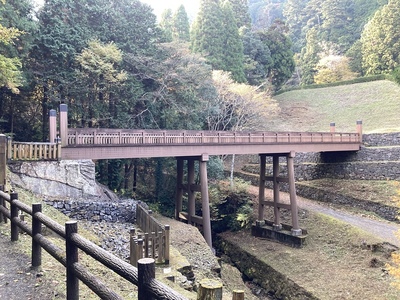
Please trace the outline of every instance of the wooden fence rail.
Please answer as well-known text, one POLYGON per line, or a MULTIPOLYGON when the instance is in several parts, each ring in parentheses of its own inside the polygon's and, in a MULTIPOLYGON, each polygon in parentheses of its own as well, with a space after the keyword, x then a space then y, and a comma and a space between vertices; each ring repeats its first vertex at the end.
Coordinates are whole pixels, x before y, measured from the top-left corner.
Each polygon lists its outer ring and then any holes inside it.
POLYGON ((186 298, 162 283, 154 279, 155 269, 154 259, 140 259, 137 268, 111 254, 83 237, 77 233, 77 221, 67 221, 64 227, 45 215, 41 211, 41 203, 33 204, 31 207, 18 200, 18 193, 5 193, 2 186, 0 188, 0 221, 6 221, 8 218, 11 222, 11 241, 17 241, 20 229, 32 237, 32 255, 31 259, 32 267, 39 267, 41 264, 41 249, 43 248, 66 268, 67 278, 67 300, 79 300, 79 280, 84 283, 95 293, 102 299, 124 299, 110 289, 100 280, 92 274, 82 265, 78 261, 78 248, 87 254, 133 284, 138 286, 138 300, 160 299, 171 300, 182 300, 186 298), (66 245, 66 249, 62 250, 54 244, 41 233, 42 224, 56 233, 65 240, 66 245), (31 226, 26 222, 21 220, 19 216, 20 210, 33 217, 31 226), (10 203, 10 209, 7 208, 7 203, 10 203))
POLYGON ((145 257, 146 258, 150 257, 157 260, 160 263, 169 263, 170 255, 170 225, 163 225, 152 215, 152 211, 144 208, 139 201, 136 210, 136 223, 143 233, 138 235, 134 228, 130 233, 130 258, 131 264, 136 265, 138 260, 145 257))

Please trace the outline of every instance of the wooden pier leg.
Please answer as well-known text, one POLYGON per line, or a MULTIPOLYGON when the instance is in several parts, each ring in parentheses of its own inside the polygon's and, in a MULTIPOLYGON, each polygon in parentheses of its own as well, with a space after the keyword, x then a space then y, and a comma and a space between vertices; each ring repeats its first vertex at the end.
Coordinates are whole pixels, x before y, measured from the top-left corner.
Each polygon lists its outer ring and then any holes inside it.
POLYGON ((292 220, 292 235, 297 236, 301 235, 302 231, 299 226, 298 217, 298 211, 296 193, 295 186, 294 165, 294 161, 295 153, 296 152, 292 151, 288 154, 287 159, 288 174, 289 184, 290 202, 291 206, 292 220))
POLYGON ((191 188, 191 187, 195 182, 195 176, 194 159, 189 159, 188 162, 188 186, 187 190, 188 196, 188 224, 192 224, 192 218, 195 214, 195 193, 191 188))
POLYGON ((182 188, 183 182, 183 172, 184 160, 181 158, 177 158, 177 182, 176 195, 175 214, 175 219, 179 221, 179 217, 181 210, 182 212, 182 206, 183 190, 183 186, 182 188))
POLYGON ((266 162, 266 155, 260 154, 260 171, 259 192, 259 201, 258 214, 258 218, 256 221, 256 226, 262 227, 261 226, 265 225, 264 215, 264 211, 265 191, 265 182, 266 162))
POLYGON ((276 230, 281 230, 282 228, 281 222, 280 219, 280 209, 278 205, 280 201, 280 185, 278 180, 279 172, 279 155, 274 155, 273 158, 273 187, 274 207, 274 220, 273 229, 276 230))
POLYGON ((209 159, 208 154, 203 154, 200 159, 200 179, 201 191, 202 207, 203 229, 204 237, 206 241, 210 248, 212 248, 211 224, 210 217, 209 197, 208 193, 208 189, 207 166, 207 162, 209 159))

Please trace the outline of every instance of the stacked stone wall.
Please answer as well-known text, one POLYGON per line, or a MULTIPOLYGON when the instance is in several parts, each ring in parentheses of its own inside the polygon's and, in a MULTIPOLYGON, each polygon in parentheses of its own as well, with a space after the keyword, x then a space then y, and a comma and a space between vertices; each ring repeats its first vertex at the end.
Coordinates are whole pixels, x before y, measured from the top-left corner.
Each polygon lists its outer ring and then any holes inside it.
POLYGON ((78 220, 100 221, 115 222, 127 222, 132 223, 135 221, 137 201, 129 200, 114 202, 85 201, 71 200, 63 200, 55 201, 45 200, 45 203, 52 206, 71 218, 78 220))

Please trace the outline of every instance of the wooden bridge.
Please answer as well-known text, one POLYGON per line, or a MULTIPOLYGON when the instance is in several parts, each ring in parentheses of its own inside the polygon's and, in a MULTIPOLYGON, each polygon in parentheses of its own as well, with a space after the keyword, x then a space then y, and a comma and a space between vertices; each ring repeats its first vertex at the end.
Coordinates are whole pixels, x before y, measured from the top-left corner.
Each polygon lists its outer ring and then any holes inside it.
POLYGON ((280 212, 281 208, 289 209, 292 213, 292 235, 297 236, 303 234, 298 224, 293 161, 296 152, 317 152, 358 151, 362 142, 362 123, 358 120, 356 133, 340 133, 335 131, 335 125, 331 123, 330 132, 237 132, 215 131, 188 131, 146 130, 75 128, 68 128, 67 106, 63 103, 60 107, 59 139, 57 135, 56 110, 50 110, 50 143, 17 143, 9 140, 6 148, 6 139, 3 135, 0 151, 0 156, 4 151, 8 159, 18 160, 25 159, 65 159, 69 160, 82 159, 111 159, 132 158, 177 157, 177 184, 175 218, 184 219, 191 224, 198 224, 202 226, 205 238, 208 244, 212 246, 206 163, 211 155, 244 154, 260 154, 260 173, 259 208, 257 226, 264 226, 264 206, 273 206, 275 214, 273 225, 274 230, 281 231, 280 212), (282 182, 289 183, 291 205, 279 203, 279 184, 282 182), (279 177, 279 157, 286 157, 288 169, 288 178, 279 177), (274 201, 266 201, 264 194, 266 181, 272 181, 274 189, 274 201), (195 215, 195 192, 200 192, 202 201, 202 216, 195 215), (273 174, 266 176, 266 156, 273 156, 273 174), (183 193, 188 193, 188 212, 182 212, 182 205, 183 193), (200 184, 195 184, 195 161, 199 162, 200 184), (187 160, 187 170, 186 183, 184 183, 184 164, 187 160))

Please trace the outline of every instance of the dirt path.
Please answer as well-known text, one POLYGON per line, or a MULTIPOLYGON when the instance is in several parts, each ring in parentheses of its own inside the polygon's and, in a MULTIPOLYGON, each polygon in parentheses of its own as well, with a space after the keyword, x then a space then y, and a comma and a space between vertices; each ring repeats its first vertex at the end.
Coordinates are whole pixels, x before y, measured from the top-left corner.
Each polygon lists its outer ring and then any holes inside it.
POLYGON ((52 291, 48 289, 42 280, 42 273, 30 269, 30 257, 22 253, 18 242, 11 242, 10 237, 6 232, 9 232, 9 224, 0 224, 0 231, 0 299, 9 300, 20 300, 24 299, 29 300, 33 299, 42 300, 53 299, 54 295, 52 291))
POLYGON ((400 225, 387 221, 376 220, 365 217, 360 216, 343 211, 331 208, 327 205, 319 204, 314 201, 298 197, 298 204, 300 208, 321 213, 331 216, 337 219, 348 223, 354 226, 372 234, 380 238, 385 241, 394 245, 400 247, 400 241, 396 234, 400 229, 400 225))
MULTIPOLYGON (((321 203, 301 197, 297 197, 298 205, 299 208, 324 214, 348 223, 355 227, 356 227, 372 234, 393 245, 400 247, 400 238, 396 236, 396 233, 400 231, 400 225, 392 222, 374 219, 354 214, 346 211, 331 207, 327 204, 321 203)), ((289 203, 289 194, 281 192, 280 195, 280 202, 289 203)), ((272 199, 273 197, 272 190, 267 189, 265 194, 266 198, 272 199)), ((251 186, 250 191, 253 195, 258 195, 258 187, 251 186)))

